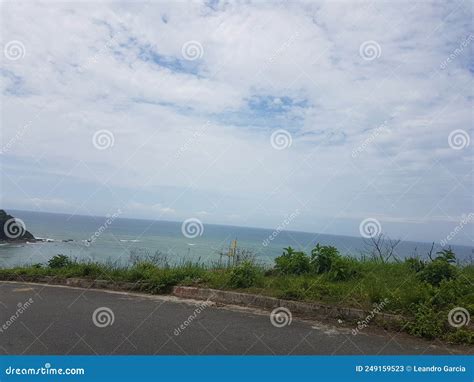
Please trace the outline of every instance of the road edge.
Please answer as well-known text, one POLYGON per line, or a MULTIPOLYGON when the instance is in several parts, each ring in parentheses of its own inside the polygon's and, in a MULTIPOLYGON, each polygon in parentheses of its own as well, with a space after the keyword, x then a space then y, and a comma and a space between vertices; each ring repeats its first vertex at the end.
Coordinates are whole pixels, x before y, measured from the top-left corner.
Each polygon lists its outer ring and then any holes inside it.
MULTIPOLYGON (((360 309, 327 305, 317 303, 287 300, 267 296, 238 292, 186 286, 174 286, 169 294, 184 299, 205 300, 220 304, 257 308, 267 311, 271 311, 278 308, 287 308, 293 315, 306 319, 327 320, 348 321, 363 327, 369 322, 385 329, 400 330, 410 320, 406 317, 373 310, 367 311, 360 309)), ((95 280, 80 278, 63 278, 52 276, 9 275, 0 277, 0 281, 32 282, 45 284, 78 287, 88 289, 100 289, 129 292, 139 292, 152 295, 154 294, 147 291, 147 283, 141 282, 119 282, 108 280, 95 280)))

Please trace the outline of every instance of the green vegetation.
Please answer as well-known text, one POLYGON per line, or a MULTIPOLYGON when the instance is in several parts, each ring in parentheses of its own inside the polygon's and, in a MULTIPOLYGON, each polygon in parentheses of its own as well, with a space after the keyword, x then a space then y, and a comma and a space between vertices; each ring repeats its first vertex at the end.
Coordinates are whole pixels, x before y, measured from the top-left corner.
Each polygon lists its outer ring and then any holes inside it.
POLYGON ((449 324, 448 316, 454 308, 463 308, 472 315, 474 311, 474 265, 457 265, 455 254, 449 249, 443 250, 434 257, 429 252, 427 261, 413 256, 401 262, 392 256, 389 262, 380 252, 373 256, 363 256, 359 259, 342 256, 335 247, 318 245, 308 254, 289 247, 276 259, 274 267, 265 267, 257 264, 249 255, 231 266, 185 262, 177 265, 171 265, 159 252, 153 256, 132 256, 132 265, 126 267, 92 262, 79 262, 62 255, 55 256, 45 265, 37 264, 9 269, 0 269, 0 278, 5 279, 19 275, 34 278, 53 276, 61 278, 76 277, 133 283, 133 289, 153 293, 168 293, 174 285, 183 285, 242 291, 287 299, 317 302, 347 307, 361 308, 370 311, 378 304, 384 301, 382 312, 401 315, 408 319, 402 326, 404 330, 414 335, 431 339, 438 338, 452 342, 474 344, 474 331, 465 325, 458 328, 449 324))
MULTIPOLYGON (((61 254, 53 257, 48 261, 48 266, 51 268, 64 268, 72 264, 71 260, 66 256, 61 254)), ((35 264, 36 269, 37 268, 41 268, 41 264, 35 264)))
POLYGON ((228 283, 229 287, 234 288, 246 288, 263 285, 263 271, 257 267, 250 261, 247 260, 240 264, 233 267, 230 272, 229 277, 228 283))

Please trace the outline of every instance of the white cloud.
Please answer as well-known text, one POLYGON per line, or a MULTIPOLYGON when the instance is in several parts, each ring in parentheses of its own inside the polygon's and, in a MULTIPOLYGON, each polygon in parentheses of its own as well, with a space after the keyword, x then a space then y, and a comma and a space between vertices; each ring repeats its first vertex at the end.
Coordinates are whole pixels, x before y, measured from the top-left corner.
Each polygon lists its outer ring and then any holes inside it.
MULTIPOLYGON (((446 139, 453 129, 464 129, 472 135, 472 68, 467 47, 441 71, 440 66, 467 35, 470 23, 468 4, 419 2, 407 7, 387 3, 343 2, 219 3, 215 10, 202 3, 150 2, 146 6, 129 3, 3 3, 2 46, 13 39, 23 42, 26 56, 14 62, 2 56, 3 195, 10 202, 20 186, 34 199, 55 200, 59 210, 67 209, 60 199, 93 214, 110 210, 111 204, 128 205, 130 216, 182 218, 196 211, 208 212, 214 223, 274 226, 284 214, 297 208, 305 211, 294 229, 315 230, 314 220, 345 216, 371 216, 374 212, 392 221, 409 220, 429 221, 437 216, 459 216, 470 211, 472 176, 472 145, 461 151, 451 150, 446 139), (292 146, 277 152, 270 144, 271 131, 283 127, 292 133, 292 146), (106 150, 96 150, 91 142, 94 132, 103 128, 113 132, 114 146, 106 150), (201 60, 184 61, 181 50, 184 42, 198 40, 204 49, 201 60), (382 47, 380 57, 370 62, 359 55, 360 45, 372 39, 382 47), (355 159, 350 156, 386 120, 384 132, 376 136, 355 159)), ((38 208, 56 210, 54 203, 42 203, 38 208)), ((397 229, 394 234, 411 234, 411 228, 397 229)))

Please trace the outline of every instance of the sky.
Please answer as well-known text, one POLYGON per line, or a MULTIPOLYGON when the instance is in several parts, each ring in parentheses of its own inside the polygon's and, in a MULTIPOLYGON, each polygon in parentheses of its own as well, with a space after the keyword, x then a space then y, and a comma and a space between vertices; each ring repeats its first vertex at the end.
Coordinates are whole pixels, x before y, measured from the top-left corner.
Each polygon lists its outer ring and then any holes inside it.
POLYGON ((179 221, 194 218, 207 223, 295 230, 358 236, 370 227, 400 240, 439 241, 473 245, 473 186, 473 48, 472 1, 311 2, 217 1, 199 2, 39 2, 5 1, 1 3, 1 208, 103 216, 121 210, 124 217, 179 221))

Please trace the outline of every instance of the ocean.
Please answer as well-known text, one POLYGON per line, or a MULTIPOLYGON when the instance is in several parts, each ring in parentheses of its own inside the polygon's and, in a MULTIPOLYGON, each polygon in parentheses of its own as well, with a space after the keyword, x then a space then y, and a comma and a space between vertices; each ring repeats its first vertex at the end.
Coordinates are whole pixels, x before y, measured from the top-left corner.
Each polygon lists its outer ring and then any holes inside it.
MULTIPOLYGON (((255 254, 256 260, 264 264, 271 264, 274 258, 280 255, 285 247, 291 246, 296 249, 306 250, 307 254, 316 243, 336 246, 342 254, 356 256, 365 249, 364 240, 360 237, 354 237, 291 231, 277 232, 273 229, 250 228, 209 224, 205 224, 201 227, 195 225, 186 231, 188 238, 183 234, 181 222, 161 221, 108 217, 76 216, 38 212, 7 210, 10 214, 24 221, 27 229, 36 237, 47 239, 47 242, 31 243, 0 244, 0 267, 10 267, 26 264, 45 263, 55 254, 63 254, 75 259, 87 261, 110 262, 122 265, 130 264, 131 256, 145 256, 160 251, 171 264, 189 260, 207 263, 219 261, 221 252, 227 253, 232 240, 237 240, 238 248, 250 250, 255 254)), ((398 259, 413 255, 415 248, 420 256, 425 256, 432 244, 406 241, 400 243, 396 252, 398 259)), ((460 260, 467 261, 471 259, 474 251, 472 247, 453 245, 452 248, 460 260)), ((434 250, 440 250, 439 244, 434 250)))

